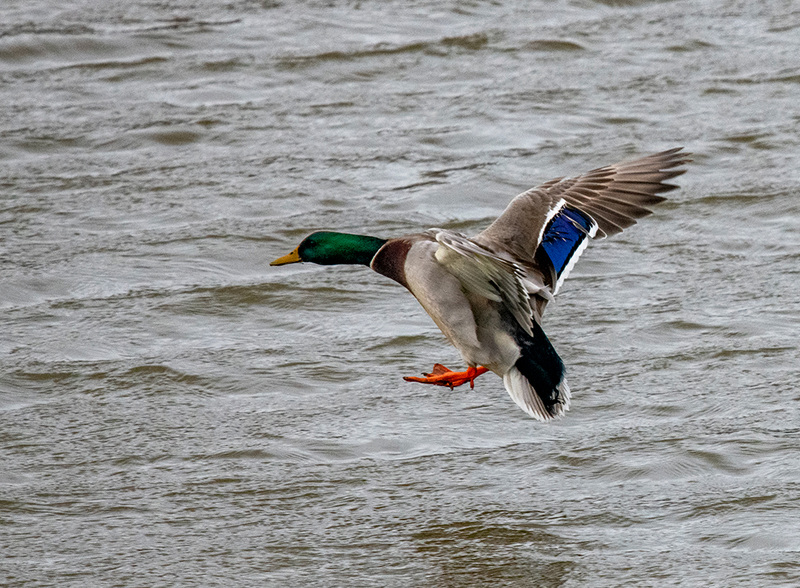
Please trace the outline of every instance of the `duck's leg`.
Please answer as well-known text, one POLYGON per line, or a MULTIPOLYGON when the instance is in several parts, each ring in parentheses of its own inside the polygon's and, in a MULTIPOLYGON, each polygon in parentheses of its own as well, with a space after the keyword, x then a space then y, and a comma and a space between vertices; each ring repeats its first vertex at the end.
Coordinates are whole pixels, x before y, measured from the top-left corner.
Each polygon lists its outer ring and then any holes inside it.
POLYGON ((457 386, 460 386, 468 382, 470 383, 470 388, 474 388, 474 379, 490 370, 481 366, 475 367, 469 366, 467 370, 463 372, 455 372, 444 366, 439 363, 435 364, 431 373, 424 374, 425 378, 415 377, 404 377, 404 381, 423 383, 450 387, 452 389, 457 386))

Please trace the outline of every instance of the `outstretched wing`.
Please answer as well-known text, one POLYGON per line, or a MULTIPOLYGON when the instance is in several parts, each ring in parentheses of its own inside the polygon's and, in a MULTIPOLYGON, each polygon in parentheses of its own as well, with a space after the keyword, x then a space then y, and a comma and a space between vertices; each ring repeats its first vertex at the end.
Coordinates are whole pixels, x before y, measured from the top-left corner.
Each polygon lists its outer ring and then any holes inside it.
MULTIPOLYGON (((678 187, 664 182, 685 172, 680 166, 688 162, 688 154, 677 148, 629 162, 620 163, 596 169, 576 177, 555 179, 523 193, 514 198, 503 213, 486 230, 474 237, 474 241, 499 254, 506 254, 529 272, 539 273, 552 292, 556 292, 588 243, 588 239, 616 234, 652 212, 649 207, 666 199, 661 194, 678 187)), ((541 301, 540 311, 546 301, 541 301)))
POLYGON ((596 169, 577 177, 551 181, 537 188, 546 192, 552 199, 563 198, 569 206, 587 214, 599 224, 597 235, 601 237, 613 235, 634 224, 638 219, 653 213, 648 207, 667 199, 659 194, 673 190, 679 186, 664 182, 683 174, 686 170, 679 167, 689 162, 688 153, 683 152, 680 147, 632 161, 619 163, 596 169))

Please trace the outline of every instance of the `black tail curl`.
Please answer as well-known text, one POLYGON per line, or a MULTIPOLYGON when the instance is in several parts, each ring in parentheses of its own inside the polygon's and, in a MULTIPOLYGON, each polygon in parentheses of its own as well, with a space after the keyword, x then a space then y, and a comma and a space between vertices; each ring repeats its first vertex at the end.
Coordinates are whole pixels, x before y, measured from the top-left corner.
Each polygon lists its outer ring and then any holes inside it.
POLYGON ((543 405, 551 416, 555 416, 561 413, 559 405, 566 405, 568 401, 564 394, 563 389, 559 387, 564 378, 565 372, 564 364, 539 324, 534 319, 532 338, 520 327, 515 334, 515 339, 521 350, 521 356, 514 365, 528 381, 542 401, 543 405))

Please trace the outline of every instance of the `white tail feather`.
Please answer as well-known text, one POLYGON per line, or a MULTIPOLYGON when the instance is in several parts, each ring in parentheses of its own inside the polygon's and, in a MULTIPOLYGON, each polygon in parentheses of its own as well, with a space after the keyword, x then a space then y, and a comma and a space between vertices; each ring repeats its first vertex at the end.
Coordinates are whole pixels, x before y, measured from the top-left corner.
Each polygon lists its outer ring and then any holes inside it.
POLYGON ((569 409, 570 399, 570 389, 564 377, 558 386, 560 394, 560 402, 554 406, 555 414, 550 414, 539 396, 525 377, 516 367, 512 367, 503 377, 503 383, 513 401, 524 411, 532 417, 541 421, 548 421, 561 416, 569 409))

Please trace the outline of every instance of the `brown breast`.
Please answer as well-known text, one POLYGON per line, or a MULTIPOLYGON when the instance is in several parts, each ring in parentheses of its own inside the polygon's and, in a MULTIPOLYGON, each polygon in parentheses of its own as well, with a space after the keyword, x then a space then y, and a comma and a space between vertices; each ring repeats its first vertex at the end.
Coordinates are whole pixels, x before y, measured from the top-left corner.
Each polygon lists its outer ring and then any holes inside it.
POLYGON ((391 239, 376 253, 371 262, 370 267, 378 273, 390 278, 408 288, 405 273, 405 262, 408 252, 415 241, 414 237, 401 237, 399 238, 391 239))

